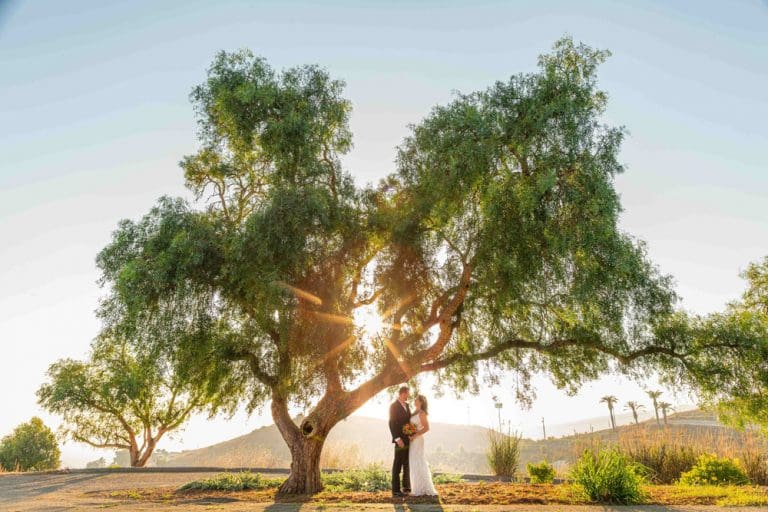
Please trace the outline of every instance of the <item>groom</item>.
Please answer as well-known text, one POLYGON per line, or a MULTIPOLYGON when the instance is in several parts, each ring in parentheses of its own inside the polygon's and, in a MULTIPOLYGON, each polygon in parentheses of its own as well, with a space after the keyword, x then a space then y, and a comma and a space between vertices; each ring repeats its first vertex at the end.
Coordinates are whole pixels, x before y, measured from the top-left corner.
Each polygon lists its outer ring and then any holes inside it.
POLYGON ((392 441, 395 445, 394 459, 392 470, 392 490, 393 496, 403 496, 410 491, 409 458, 409 438, 403 434, 403 427, 409 423, 411 415, 409 406, 407 402, 409 395, 409 388, 406 386, 399 388, 397 400, 391 404, 389 411, 389 426, 392 437, 392 441), (401 488, 400 474, 402 471, 402 486, 401 488))

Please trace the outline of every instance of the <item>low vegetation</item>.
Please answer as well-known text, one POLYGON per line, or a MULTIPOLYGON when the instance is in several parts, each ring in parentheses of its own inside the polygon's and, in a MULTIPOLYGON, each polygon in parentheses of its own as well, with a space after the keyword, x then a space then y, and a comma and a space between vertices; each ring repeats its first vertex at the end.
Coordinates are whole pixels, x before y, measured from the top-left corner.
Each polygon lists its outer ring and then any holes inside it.
POLYGON ((693 467, 688 471, 682 474, 680 480, 680 485, 691 485, 695 486, 706 485, 745 485, 749 483, 749 478, 737 459, 733 459, 725 457, 719 457, 714 454, 704 454, 699 456, 693 467))
MULTIPOLYGON (((365 468, 341 471, 323 474, 323 483, 326 491, 331 493, 358 492, 372 493, 390 490, 390 474, 381 465, 372 465, 365 468)), ((209 478, 192 481, 181 487, 178 491, 230 491, 261 490, 278 488, 284 480, 279 478, 266 478, 258 473, 244 472, 236 473, 221 473, 209 478)), ((443 474, 434 475, 434 483, 439 484, 456 484, 462 482, 461 475, 443 474)))
POLYGON ((600 448, 593 450, 586 450, 573 466, 570 475, 575 490, 590 501, 601 503, 633 504, 645 502, 645 493, 642 487, 645 482, 645 468, 629 459, 615 447, 600 448))
POLYGON ((371 492, 382 491, 390 489, 390 484, 391 476, 381 466, 373 465, 363 469, 342 471, 333 473, 323 474, 322 478, 324 487, 329 491, 371 492))
POLYGON ((532 463, 528 463, 526 467, 530 479, 530 483, 537 484, 551 483, 554 481, 555 473, 554 467, 544 460, 536 464, 532 463))
POLYGON ((650 482, 658 484, 672 484, 678 482, 683 473, 691 470, 700 456, 713 453, 720 457, 737 459, 750 481, 758 485, 768 485, 768 440, 754 431, 739 432, 735 430, 723 428, 681 428, 631 427, 622 429, 619 435, 608 438, 595 434, 573 444, 571 457, 576 457, 586 449, 593 449, 599 446, 615 446, 630 460, 647 468, 647 477, 650 482))
POLYGON ((239 473, 220 473, 210 478, 197 480, 187 483, 179 489, 182 491, 197 490, 212 491, 210 490, 224 491, 262 490, 279 487, 283 479, 268 479, 257 473, 245 472, 239 473))
POLYGON ((495 430, 489 430, 489 442, 487 456, 489 466, 494 475, 509 478, 513 478, 517 471, 520 453, 520 444, 521 436, 516 433, 505 434, 495 430))
MULTIPOLYGON (((211 500, 222 500, 261 503, 279 500, 319 504, 344 503, 348 504, 365 503, 394 503, 389 490, 370 492, 359 492, 332 490, 327 489, 317 494, 289 498, 277 496, 277 482, 263 478, 258 482, 269 482, 259 489, 228 490, 208 489, 197 486, 187 486, 175 492, 164 489, 129 489, 117 491, 104 491, 103 497, 118 500, 137 500, 167 504, 210 504, 211 500)), ((542 505, 576 505, 592 503, 586 496, 574 490, 573 486, 547 484, 531 485, 519 483, 485 482, 474 483, 463 482, 447 484, 437 484, 441 505, 511 505, 515 504, 542 505)), ((645 505, 679 506, 706 505, 713 506, 768 506, 768 488, 757 486, 716 486, 642 485, 645 505)), ((407 499, 409 504, 434 501, 428 498, 412 498, 407 499)))

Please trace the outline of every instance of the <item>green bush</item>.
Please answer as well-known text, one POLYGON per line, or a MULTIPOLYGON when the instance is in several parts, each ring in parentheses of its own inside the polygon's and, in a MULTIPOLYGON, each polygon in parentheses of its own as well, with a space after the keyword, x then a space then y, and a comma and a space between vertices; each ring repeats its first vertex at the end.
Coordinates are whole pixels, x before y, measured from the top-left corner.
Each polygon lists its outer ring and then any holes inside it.
POLYGON ((586 450, 576 462, 570 472, 576 491, 591 501, 602 503, 633 504, 644 502, 645 496, 641 487, 645 480, 646 468, 632 461, 615 448, 598 448, 591 450, 586 450))
POLYGON ((554 480, 555 472, 554 467, 545 461, 542 461, 537 464, 529 463, 526 466, 530 479, 530 483, 534 484, 545 483, 552 483, 554 480))
POLYGON ((452 484, 459 483, 463 481, 462 476, 457 474, 448 474, 445 473, 433 475, 433 480, 434 484, 452 484))
POLYGON ((719 457, 714 454, 702 454, 691 469, 681 475, 679 482, 682 485, 745 485, 750 483, 749 479, 738 460, 725 457, 719 457))
POLYGON ((391 475, 379 465, 371 465, 366 468, 357 470, 349 470, 325 474, 323 476, 323 483, 327 490, 339 492, 347 491, 356 492, 376 492, 390 489, 391 485, 391 475))
POLYGON ((192 481, 186 484, 179 489, 184 490, 218 490, 227 491, 258 490, 279 487, 283 480, 278 479, 265 479, 259 473, 241 472, 239 473, 220 473, 210 478, 192 481))
POLYGON ((56 469, 60 466, 60 451, 54 433, 44 424, 40 418, 34 417, 28 422, 20 425, 9 435, 4 437, 0 443, 0 467, 7 471, 38 471, 56 469))
POLYGON ((513 478, 516 474, 519 458, 519 443, 521 438, 520 434, 516 433, 505 434, 494 430, 489 430, 489 446, 487 454, 488 464, 495 475, 503 477, 513 478))

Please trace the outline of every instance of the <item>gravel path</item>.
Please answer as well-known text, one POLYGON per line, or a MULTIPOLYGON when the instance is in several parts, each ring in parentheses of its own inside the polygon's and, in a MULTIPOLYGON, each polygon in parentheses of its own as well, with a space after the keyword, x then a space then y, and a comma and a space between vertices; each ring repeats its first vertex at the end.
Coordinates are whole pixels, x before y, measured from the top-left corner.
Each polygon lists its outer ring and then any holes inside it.
POLYGON ((728 512, 745 511, 756 512, 758 508, 735 508, 690 506, 670 507, 648 506, 613 507, 606 506, 526 505, 493 506, 423 505, 302 504, 260 504, 225 499, 205 500, 167 505, 137 501, 120 501, 103 496, 105 491, 141 488, 163 488, 174 489, 191 480, 216 474, 203 472, 191 474, 187 472, 137 473, 104 473, 12 474, 0 475, 0 512, 49 512, 95 510, 107 510, 133 512, 148 511, 199 512, 213 511, 232 512, 345 512, 355 511, 378 512, 530 512, 538 511, 555 512, 606 512, 613 511, 636 512, 728 512))

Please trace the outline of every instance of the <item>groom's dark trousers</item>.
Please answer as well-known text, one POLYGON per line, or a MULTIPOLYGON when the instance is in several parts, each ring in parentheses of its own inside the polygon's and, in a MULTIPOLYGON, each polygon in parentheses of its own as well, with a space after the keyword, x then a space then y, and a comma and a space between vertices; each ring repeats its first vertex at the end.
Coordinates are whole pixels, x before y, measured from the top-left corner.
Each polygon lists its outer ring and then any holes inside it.
POLYGON ((394 446, 394 457, 392 471, 392 491, 394 495, 401 492, 410 492, 409 461, 409 439, 402 432, 404 426, 410 422, 410 410, 406 403, 405 407, 398 400, 390 405, 389 416, 389 426, 394 446), (395 441, 398 438, 402 439, 404 445, 401 449, 395 441), (401 484, 401 471, 402 473, 402 487, 401 484))

